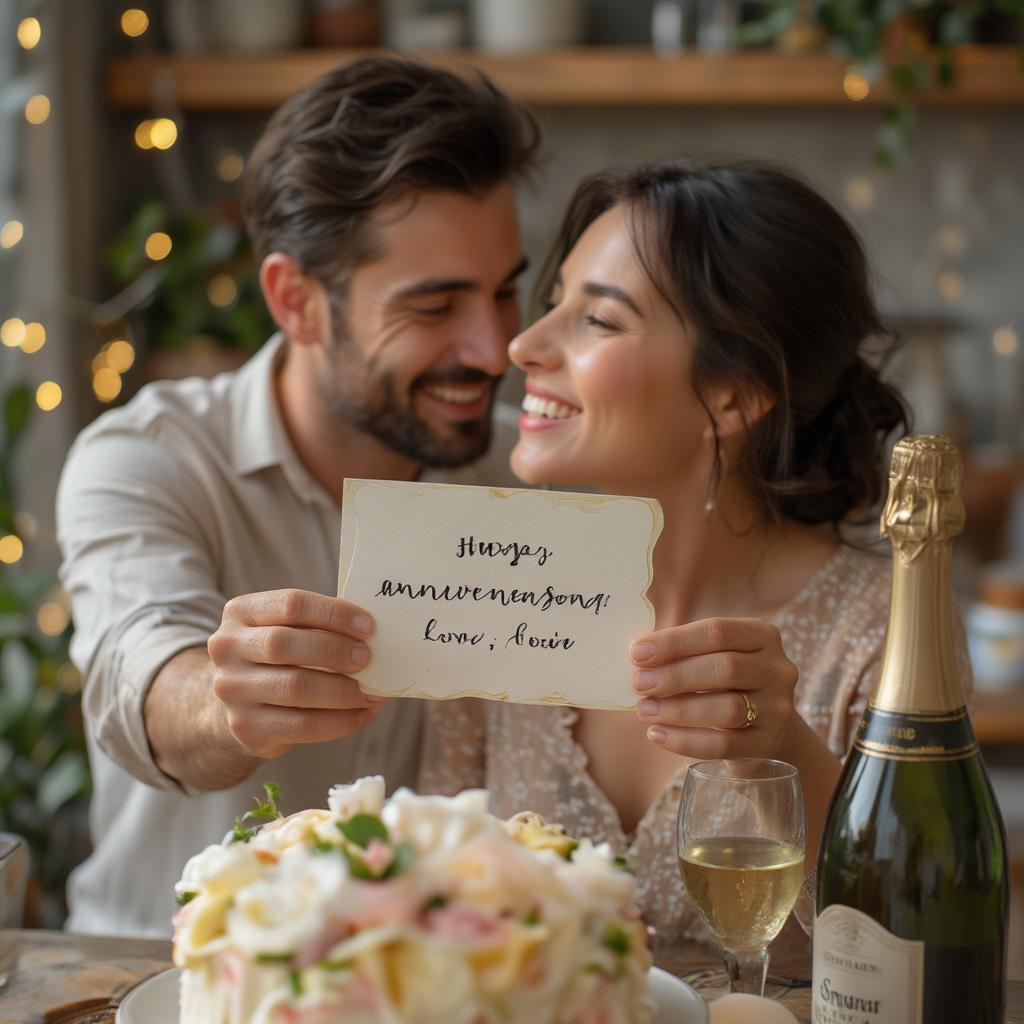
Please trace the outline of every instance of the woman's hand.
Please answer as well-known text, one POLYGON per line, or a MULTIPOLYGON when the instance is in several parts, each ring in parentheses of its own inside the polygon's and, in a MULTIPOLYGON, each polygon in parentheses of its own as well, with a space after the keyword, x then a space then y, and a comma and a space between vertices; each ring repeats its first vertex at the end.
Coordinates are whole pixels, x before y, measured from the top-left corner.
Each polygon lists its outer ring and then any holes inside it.
POLYGON ((794 704, 794 691, 799 671, 783 651, 779 630, 772 624, 757 619, 711 618, 652 632, 634 641, 629 652, 638 669, 632 684, 641 697, 636 714, 647 725, 647 739, 678 754, 699 759, 730 757, 774 757, 786 754, 794 729, 802 722, 794 704))

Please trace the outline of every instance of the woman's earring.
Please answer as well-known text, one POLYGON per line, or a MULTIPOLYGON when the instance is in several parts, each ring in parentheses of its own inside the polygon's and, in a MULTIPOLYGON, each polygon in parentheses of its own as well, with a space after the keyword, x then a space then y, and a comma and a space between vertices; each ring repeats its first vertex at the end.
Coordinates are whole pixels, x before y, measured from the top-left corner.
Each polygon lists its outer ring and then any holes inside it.
POLYGON ((703 516, 706 521, 710 519, 717 506, 720 488, 724 470, 724 457, 720 450, 716 455, 708 481, 705 501, 703 507, 703 516))

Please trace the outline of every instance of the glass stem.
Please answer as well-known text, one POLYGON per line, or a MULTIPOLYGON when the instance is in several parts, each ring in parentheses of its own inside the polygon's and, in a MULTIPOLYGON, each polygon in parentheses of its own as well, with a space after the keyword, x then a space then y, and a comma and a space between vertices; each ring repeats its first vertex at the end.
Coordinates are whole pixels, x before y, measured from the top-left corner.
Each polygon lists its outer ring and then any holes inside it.
POLYGON ((723 950, 724 959, 729 979, 730 992, 746 993, 763 996, 769 959, 768 948, 757 950, 735 951, 723 950))

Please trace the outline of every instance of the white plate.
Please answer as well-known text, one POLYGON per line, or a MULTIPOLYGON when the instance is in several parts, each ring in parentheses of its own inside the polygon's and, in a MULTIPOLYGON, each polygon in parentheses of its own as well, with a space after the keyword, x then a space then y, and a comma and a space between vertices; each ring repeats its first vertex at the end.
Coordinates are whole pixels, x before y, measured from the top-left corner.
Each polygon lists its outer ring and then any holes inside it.
MULTIPOLYGON (((179 969, 174 968, 153 976, 132 989, 122 1001, 116 1013, 115 1024, 178 1024, 178 991, 179 969)), ((688 985, 661 969, 652 968, 649 975, 650 991, 658 1007, 650 1024, 707 1024, 707 1009, 701 997, 688 985)))

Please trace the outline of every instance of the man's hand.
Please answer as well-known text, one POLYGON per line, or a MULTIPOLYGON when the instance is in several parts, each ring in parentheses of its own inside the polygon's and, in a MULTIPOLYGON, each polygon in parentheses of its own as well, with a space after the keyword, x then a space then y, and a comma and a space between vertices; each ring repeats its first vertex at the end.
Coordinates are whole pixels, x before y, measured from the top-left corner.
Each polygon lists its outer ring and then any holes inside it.
POLYGON ((373 633, 374 621, 363 609, 345 600, 299 590, 279 590, 236 597, 225 606, 220 627, 208 641, 208 651, 213 667, 213 691, 226 708, 228 729, 247 755, 265 759, 279 757, 295 744, 326 742, 351 735, 368 725, 386 699, 363 694, 351 674, 369 663, 370 651, 364 641, 373 633))

